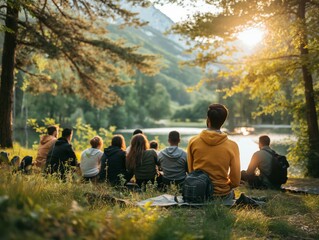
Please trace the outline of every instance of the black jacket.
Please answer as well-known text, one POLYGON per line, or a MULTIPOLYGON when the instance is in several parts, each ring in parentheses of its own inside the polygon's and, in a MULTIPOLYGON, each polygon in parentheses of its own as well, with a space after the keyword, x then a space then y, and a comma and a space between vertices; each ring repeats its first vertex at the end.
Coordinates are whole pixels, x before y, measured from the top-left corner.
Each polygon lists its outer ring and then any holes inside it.
POLYGON ((104 180, 103 181, 107 178, 108 182, 112 184, 113 185, 118 185, 121 183, 119 175, 122 174, 126 182, 130 180, 132 178, 132 174, 129 174, 127 170, 126 169, 126 152, 124 151, 120 148, 116 146, 108 146, 110 147, 104 149, 104 153, 101 159, 101 168, 99 176, 100 176, 100 180, 104 180))
POLYGON ((74 151, 71 144, 68 142, 66 138, 65 138, 60 137, 53 146, 51 150, 49 151, 46 163, 46 168, 48 173, 60 173, 62 178, 64 175, 67 165, 70 166, 77 166, 77 159, 74 151))

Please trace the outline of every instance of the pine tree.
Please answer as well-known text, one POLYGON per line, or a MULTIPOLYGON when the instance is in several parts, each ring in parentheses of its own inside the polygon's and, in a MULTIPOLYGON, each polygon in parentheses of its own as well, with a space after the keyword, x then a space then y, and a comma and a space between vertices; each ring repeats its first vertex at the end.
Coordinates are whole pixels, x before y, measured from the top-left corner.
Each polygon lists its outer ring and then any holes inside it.
MULTIPOLYGON (((111 88, 125 84, 122 77, 126 74, 133 74, 137 70, 145 74, 152 75, 158 71, 156 56, 139 53, 138 47, 129 45, 120 39, 116 40, 111 39, 106 28, 107 24, 113 21, 120 22, 122 26, 132 26, 139 27, 145 24, 138 19, 137 14, 121 7, 121 0, 1 0, 0 5, 0 16, 5 24, 0 28, 5 34, 2 56, 2 64, 0 94, 0 147, 12 147, 12 110, 15 69, 25 73, 26 83, 29 90, 35 92, 49 92, 53 94, 59 91, 69 94, 76 94, 86 99, 93 105, 99 107, 111 106, 122 101, 111 88)), ((145 0, 138 1, 127 0, 131 4, 146 7, 150 3, 145 0)))

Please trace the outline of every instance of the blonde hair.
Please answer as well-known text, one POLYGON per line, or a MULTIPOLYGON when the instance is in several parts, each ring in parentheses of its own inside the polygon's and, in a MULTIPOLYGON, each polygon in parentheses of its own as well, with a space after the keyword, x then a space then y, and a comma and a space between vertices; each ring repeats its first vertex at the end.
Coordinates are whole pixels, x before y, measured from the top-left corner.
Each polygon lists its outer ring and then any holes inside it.
POLYGON ((90 141, 90 143, 92 148, 97 148, 102 149, 103 145, 103 141, 101 137, 97 136, 93 137, 90 141))

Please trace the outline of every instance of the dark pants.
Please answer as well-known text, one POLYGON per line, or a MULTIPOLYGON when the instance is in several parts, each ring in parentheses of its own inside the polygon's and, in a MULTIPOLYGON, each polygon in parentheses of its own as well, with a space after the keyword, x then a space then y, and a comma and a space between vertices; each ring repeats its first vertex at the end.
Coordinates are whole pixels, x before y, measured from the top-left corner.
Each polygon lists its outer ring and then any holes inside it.
POLYGON ((246 174, 248 173, 244 170, 242 171, 241 172, 241 180, 248 183, 251 188, 259 189, 263 189, 267 188, 263 183, 261 179, 257 176, 253 174, 246 174))
POLYGON ((149 181, 150 182, 153 184, 154 184, 155 178, 151 179, 136 179, 136 184, 141 188, 144 186, 145 187, 149 181))

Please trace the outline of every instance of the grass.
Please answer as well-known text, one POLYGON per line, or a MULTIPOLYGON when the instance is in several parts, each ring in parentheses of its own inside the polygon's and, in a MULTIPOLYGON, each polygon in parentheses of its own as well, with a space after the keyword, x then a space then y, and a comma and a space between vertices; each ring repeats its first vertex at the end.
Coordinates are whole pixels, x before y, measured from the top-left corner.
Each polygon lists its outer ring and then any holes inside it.
MULTIPOLYGON (((184 207, 157 208, 147 205, 140 207, 134 206, 134 202, 162 194, 152 187, 148 187, 147 191, 143 193, 132 192, 124 189, 115 189, 105 184, 84 184, 77 180, 62 182, 53 177, 46 177, 37 172, 31 175, 11 174, 9 167, 0 164, 0 225, 1 239, 141 239, 173 239, 195 240, 200 239, 319 239, 319 195, 304 195, 274 191, 250 190, 242 186, 235 191, 237 198, 242 191, 249 196, 265 196, 268 200, 264 206, 255 209, 242 207, 229 208, 218 204, 198 208, 184 207), (112 201, 104 196, 111 196, 126 200, 128 204, 112 201)), ((177 189, 171 189, 169 193, 174 193, 177 189)), ((25 154, 24 149, 20 151, 25 154)))

